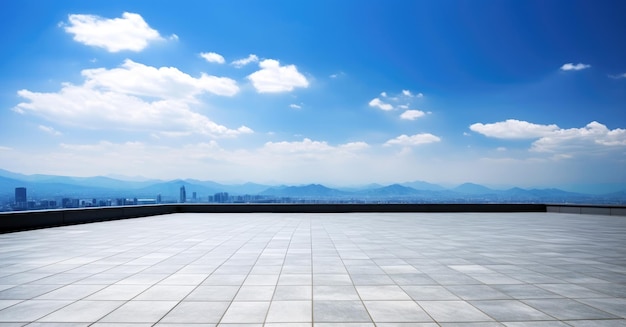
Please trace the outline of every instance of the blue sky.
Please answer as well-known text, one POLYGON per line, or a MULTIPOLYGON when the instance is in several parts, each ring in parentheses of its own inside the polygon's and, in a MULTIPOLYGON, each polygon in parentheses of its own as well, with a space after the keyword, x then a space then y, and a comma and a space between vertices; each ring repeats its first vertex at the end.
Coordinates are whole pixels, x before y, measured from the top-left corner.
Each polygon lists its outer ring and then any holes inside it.
POLYGON ((0 168, 27 174, 56 174, 76 176, 119 175, 166 179, 191 178, 230 182, 244 182, 346 185, 404 182, 418 180, 451 185, 469 182, 506 186, 539 187, 594 183, 626 183, 626 49, 624 45, 626 4, 620 1, 443 1, 192 1, 176 3, 161 1, 5 1, 0 11, 3 50, 0 54, 0 168))

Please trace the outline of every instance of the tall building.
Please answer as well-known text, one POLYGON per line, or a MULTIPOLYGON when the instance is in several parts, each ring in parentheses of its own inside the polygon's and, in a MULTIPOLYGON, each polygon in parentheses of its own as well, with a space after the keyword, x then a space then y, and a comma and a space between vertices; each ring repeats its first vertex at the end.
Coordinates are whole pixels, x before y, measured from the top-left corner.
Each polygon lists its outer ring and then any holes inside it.
POLYGON ((19 187, 15 188, 15 207, 18 209, 26 209, 27 207, 27 189, 24 187, 19 187))
POLYGON ((181 203, 185 203, 186 201, 186 191, 184 186, 181 186, 180 191, 180 198, 179 202, 181 203))

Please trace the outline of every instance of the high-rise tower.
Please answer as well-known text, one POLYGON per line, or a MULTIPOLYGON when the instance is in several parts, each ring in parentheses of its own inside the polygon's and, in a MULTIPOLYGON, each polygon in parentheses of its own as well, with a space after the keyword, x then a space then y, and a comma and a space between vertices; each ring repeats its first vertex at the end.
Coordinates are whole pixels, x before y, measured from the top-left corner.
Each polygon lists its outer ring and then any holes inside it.
POLYGON ((179 202, 181 203, 185 203, 186 201, 186 191, 184 186, 181 186, 180 191, 180 198, 179 202))

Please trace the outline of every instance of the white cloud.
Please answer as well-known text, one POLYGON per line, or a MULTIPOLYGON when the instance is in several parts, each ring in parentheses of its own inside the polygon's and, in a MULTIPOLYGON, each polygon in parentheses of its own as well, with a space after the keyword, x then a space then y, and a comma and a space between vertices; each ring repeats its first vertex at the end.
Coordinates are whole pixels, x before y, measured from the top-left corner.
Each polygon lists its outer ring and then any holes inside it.
POLYGON ((221 64, 225 63, 225 60, 223 56, 217 53, 213 52, 206 52, 204 53, 200 53, 200 56, 206 60, 207 62, 221 64))
POLYGON ((402 94, 405 96, 411 97, 413 96, 409 90, 402 90, 402 94))
POLYGON ((64 28, 66 32, 74 35, 74 40, 86 45, 103 48, 110 52, 117 52, 125 50, 138 52, 146 48, 149 42, 163 39, 157 30, 151 28, 139 14, 124 12, 121 18, 108 19, 93 15, 89 15, 75 14, 69 15, 69 25, 64 28))
POLYGON ((589 68, 591 67, 591 65, 580 63, 576 64, 570 63, 566 63, 560 67, 561 70, 566 71, 577 71, 589 68))
POLYGON ((240 68, 250 63, 257 62, 259 61, 259 59, 255 54, 251 54, 246 58, 245 58, 233 61, 231 64, 238 68, 240 68))
POLYGON ((610 78, 617 79, 621 79, 626 78, 626 73, 622 73, 624 74, 613 75, 609 75, 610 78))
POLYGON ((438 142, 442 139, 432 134, 428 133, 420 133, 422 134, 417 134, 410 136, 404 134, 397 137, 388 141, 383 145, 388 146, 394 145, 407 146, 414 146, 431 143, 438 142))
POLYGON ((536 138, 547 135, 559 129, 558 125, 541 125, 513 119, 510 119, 505 121, 501 122, 487 124, 477 123, 471 125, 470 128, 473 131, 484 135, 490 137, 508 139, 523 139, 536 138))
POLYGON ((301 109, 302 107, 300 105, 294 104, 290 104, 289 107, 293 109, 301 109))
POLYGON ((259 66, 261 69, 249 75, 248 78, 259 93, 272 93, 292 91, 294 88, 299 87, 306 88, 309 84, 305 76, 298 71, 295 65, 280 66, 279 60, 267 59, 260 62, 259 66))
POLYGON ((610 130, 603 124, 594 121, 581 128, 560 129, 540 138, 532 144, 531 150, 539 152, 559 152, 578 151, 593 152, 594 150, 605 149, 608 147, 613 147, 626 146, 626 129, 619 129, 610 130))
POLYGON ((91 88, 101 88, 121 93, 142 96, 146 96, 158 98, 191 98, 199 94, 206 92, 224 96, 233 96, 240 90, 235 81, 229 78, 212 76, 203 73, 197 79, 173 67, 162 67, 158 68, 137 63, 128 59, 118 68, 108 69, 102 68, 82 70, 81 74, 88 79, 84 84, 91 88))
POLYGON ((419 93, 415 96, 418 98, 423 98, 424 96, 424 94, 423 93, 419 93))
POLYGON ((11 147, 1 146, 0 147, 0 151, 11 151, 12 149, 11 147))
POLYGON ((400 115, 401 120, 402 119, 409 120, 414 120, 425 115, 426 114, 422 111, 418 110, 406 110, 405 112, 400 115))
POLYGON ((496 151, 502 152, 507 151, 507 148, 505 147, 499 147, 495 149, 497 150, 496 151))
POLYGON ((313 141, 310 139, 306 138, 302 141, 290 142, 286 141, 278 142, 266 142, 263 149, 273 152, 287 153, 306 152, 316 152, 329 151, 333 149, 327 142, 323 141, 313 141))
POLYGON ((343 72, 338 72, 340 73, 331 74, 329 77, 333 79, 334 79, 347 75, 343 72))
POLYGON ((169 38, 171 40, 175 41, 179 40, 179 38, 177 34, 171 34, 169 38))
POLYGON ((56 136, 62 135, 62 133, 56 130, 52 127, 47 126, 43 125, 39 125, 38 128, 40 130, 49 134, 56 136))
POLYGON ((385 92, 381 92, 380 95, 382 97, 387 97, 387 93, 385 92))
POLYGON ((59 124, 69 124, 94 129, 112 129, 143 130, 164 135, 178 135, 188 133, 196 133, 214 137, 234 136, 254 132, 244 125, 236 129, 231 129, 213 122, 207 117, 192 110, 191 105, 198 103, 197 95, 207 92, 223 95, 233 95, 238 89, 233 80, 204 75, 199 78, 194 78, 175 68, 167 67, 158 68, 147 66, 127 60, 121 67, 109 70, 103 68, 82 70, 85 81, 82 85, 64 83, 60 91, 48 93, 20 90, 17 95, 28 101, 15 106, 14 111, 24 114, 34 114, 59 124))
POLYGON ((382 110, 388 111, 393 109, 393 107, 391 104, 385 103, 378 98, 374 98, 369 102, 369 106, 374 107, 376 107, 382 110))

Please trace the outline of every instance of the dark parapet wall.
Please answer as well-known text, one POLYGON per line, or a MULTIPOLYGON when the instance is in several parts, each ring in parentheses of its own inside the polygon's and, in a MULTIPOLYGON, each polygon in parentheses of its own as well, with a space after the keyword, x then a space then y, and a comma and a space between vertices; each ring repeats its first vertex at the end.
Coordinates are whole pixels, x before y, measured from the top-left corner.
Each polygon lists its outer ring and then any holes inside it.
POLYGON ((554 212, 588 214, 619 215, 626 215, 626 207, 587 206, 530 204, 163 204, 161 205, 146 205, 50 210, 8 212, 0 213, 0 233, 68 225, 123 219, 152 216, 173 213, 339 213, 362 212, 401 212, 405 213, 414 212, 431 213, 440 212, 483 212, 487 213, 510 212, 554 212))

